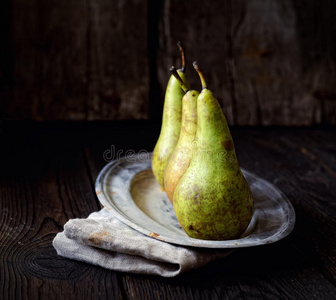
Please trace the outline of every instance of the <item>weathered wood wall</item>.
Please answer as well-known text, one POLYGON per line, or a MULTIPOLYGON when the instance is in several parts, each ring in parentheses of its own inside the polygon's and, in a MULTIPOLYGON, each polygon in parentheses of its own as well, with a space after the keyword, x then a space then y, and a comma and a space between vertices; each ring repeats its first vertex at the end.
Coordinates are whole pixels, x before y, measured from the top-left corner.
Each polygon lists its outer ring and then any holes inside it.
POLYGON ((0 72, 0 118, 8 119, 57 120, 99 120, 160 118, 166 82, 169 76, 168 68, 174 64, 179 66, 180 60, 176 42, 180 40, 186 48, 189 77, 193 88, 201 88, 191 63, 198 59, 208 79, 208 84, 220 101, 230 124, 247 125, 291 125, 336 124, 336 2, 332 0, 249 0, 206 1, 188 0, 143 1, 137 0, 85 0, 31 1, 13 0, 0 4, 1 29, 0 72))

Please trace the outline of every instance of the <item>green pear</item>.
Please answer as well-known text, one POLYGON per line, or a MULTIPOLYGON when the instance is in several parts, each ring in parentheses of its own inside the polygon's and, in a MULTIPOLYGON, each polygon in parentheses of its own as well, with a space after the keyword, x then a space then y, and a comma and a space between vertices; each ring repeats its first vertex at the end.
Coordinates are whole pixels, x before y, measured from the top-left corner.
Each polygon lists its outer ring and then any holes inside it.
POLYGON ((253 212, 253 200, 251 190, 240 169, 235 151, 234 145, 226 119, 218 102, 211 91, 207 87, 204 76, 196 61, 193 66, 200 76, 202 84, 202 90, 197 100, 197 127, 195 147, 190 165, 176 187, 173 199, 174 209, 179 223, 190 237, 208 240, 226 240, 239 238, 249 225, 253 212))
MULTIPOLYGON (((180 84, 172 74, 167 85, 165 96, 162 121, 160 134, 154 149, 152 159, 152 166, 153 174, 163 190, 164 190, 164 171, 171 155, 178 141, 181 127, 182 109, 182 99, 185 93, 180 84)), ((183 49, 179 41, 178 45, 181 52, 182 62, 182 68, 176 71, 182 79, 185 85, 189 88, 189 84, 185 74, 185 57, 183 49)))
POLYGON ((195 90, 188 90, 185 86, 174 67, 170 68, 172 73, 181 85, 182 89, 186 92, 182 99, 182 118, 180 136, 167 164, 164 174, 164 184, 165 190, 170 201, 173 203, 173 197, 176 186, 183 175, 189 166, 192 156, 192 147, 196 135, 197 123, 197 99, 199 92, 195 90))

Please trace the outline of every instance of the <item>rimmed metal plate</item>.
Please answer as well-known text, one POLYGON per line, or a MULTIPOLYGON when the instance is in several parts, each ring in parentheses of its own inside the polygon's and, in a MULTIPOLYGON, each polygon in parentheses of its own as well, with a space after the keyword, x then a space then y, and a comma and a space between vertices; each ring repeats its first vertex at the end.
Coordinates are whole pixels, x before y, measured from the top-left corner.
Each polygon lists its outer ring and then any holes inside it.
POLYGON ((98 198, 102 205, 108 209, 112 215, 134 229, 144 234, 163 241, 186 246, 210 248, 236 248, 256 246, 275 242, 285 237, 292 231, 295 221, 295 213, 291 204, 284 194, 272 184, 243 169, 243 173, 250 186, 254 199, 254 213, 250 225, 240 239, 220 241, 213 241, 190 238, 183 230, 176 218, 173 207, 169 200, 156 181, 151 170, 151 153, 144 153, 125 157, 109 163, 102 169, 97 178, 95 187, 98 198))

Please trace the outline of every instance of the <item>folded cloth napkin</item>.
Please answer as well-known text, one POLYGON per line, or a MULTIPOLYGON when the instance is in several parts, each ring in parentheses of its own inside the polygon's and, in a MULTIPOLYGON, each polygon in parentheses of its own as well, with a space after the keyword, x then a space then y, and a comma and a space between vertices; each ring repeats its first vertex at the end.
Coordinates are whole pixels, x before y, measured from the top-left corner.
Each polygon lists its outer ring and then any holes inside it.
POLYGON ((111 214, 107 209, 103 208, 102 210, 93 213, 86 219, 73 219, 68 221, 64 226, 64 231, 57 234, 53 241, 53 245, 56 250, 58 255, 72 259, 82 261, 103 267, 108 269, 125 272, 144 274, 159 275, 165 277, 173 277, 188 271, 202 266, 216 259, 225 257, 233 251, 229 250, 196 248, 194 247, 186 247, 163 242, 145 235, 131 228, 114 217, 111 214))

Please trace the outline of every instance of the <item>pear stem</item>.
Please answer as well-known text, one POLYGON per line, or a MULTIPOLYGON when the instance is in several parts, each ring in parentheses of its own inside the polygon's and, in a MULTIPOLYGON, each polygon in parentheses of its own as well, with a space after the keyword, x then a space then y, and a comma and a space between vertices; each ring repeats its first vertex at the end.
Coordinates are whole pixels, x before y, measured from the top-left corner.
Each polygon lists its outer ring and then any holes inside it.
POLYGON ((173 65, 169 70, 172 74, 177 80, 180 83, 181 87, 186 94, 189 90, 186 86, 182 79, 178 73, 175 67, 173 65))
POLYGON ((184 50, 180 41, 177 44, 181 53, 182 67, 181 66, 180 71, 184 73, 186 68, 186 64, 185 63, 186 59, 185 58, 185 54, 184 50))
POLYGON ((197 72, 200 78, 202 86, 202 89, 207 89, 207 85, 204 74, 203 73, 201 70, 199 65, 197 61, 193 62, 193 64, 194 69, 197 71, 197 72))

